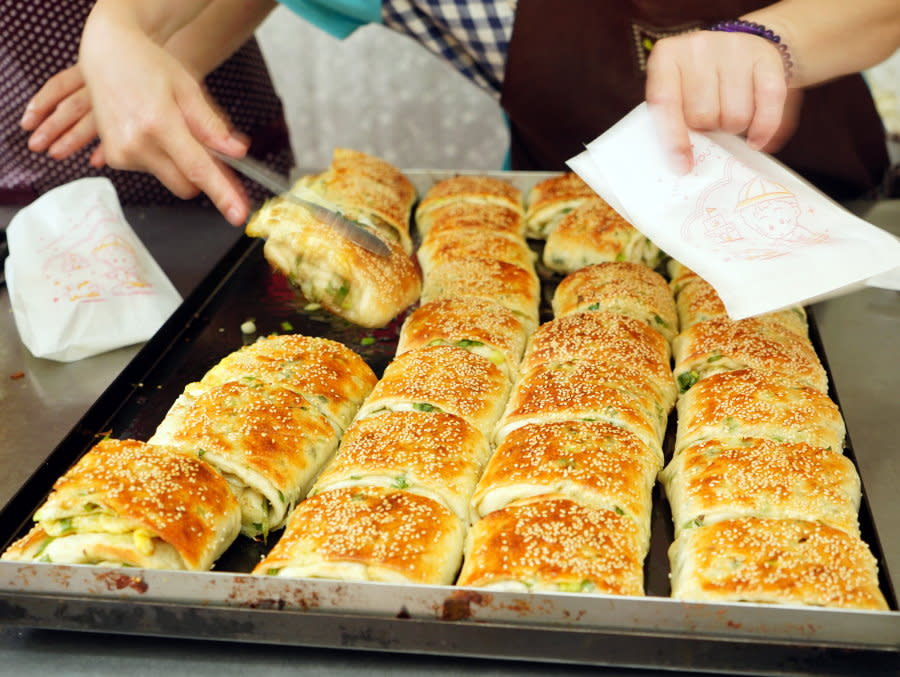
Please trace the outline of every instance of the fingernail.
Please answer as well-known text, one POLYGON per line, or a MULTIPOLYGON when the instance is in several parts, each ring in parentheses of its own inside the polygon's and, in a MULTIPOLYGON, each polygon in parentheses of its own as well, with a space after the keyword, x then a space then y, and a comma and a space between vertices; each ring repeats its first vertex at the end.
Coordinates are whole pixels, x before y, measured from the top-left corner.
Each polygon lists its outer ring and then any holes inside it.
POLYGON ((227 220, 234 226, 238 226, 242 225, 241 210, 236 207, 232 207, 227 210, 226 216, 227 220))
POLYGON ((35 113, 27 107, 26 108, 20 121, 20 126, 27 128, 34 125, 35 119, 35 113))
POLYGON ((45 146, 47 142, 47 138, 45 134, 41 133, 32 134, 29 140, 28 145, 32 150, 41 150, 45 146))

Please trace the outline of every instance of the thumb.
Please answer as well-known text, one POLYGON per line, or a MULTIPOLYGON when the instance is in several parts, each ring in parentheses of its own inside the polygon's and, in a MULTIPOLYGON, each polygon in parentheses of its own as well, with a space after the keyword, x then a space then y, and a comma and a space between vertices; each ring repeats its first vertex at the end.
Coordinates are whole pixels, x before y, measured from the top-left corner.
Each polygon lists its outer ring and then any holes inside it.
POLYGON ((246 153, 247 145, 243 137, 233 131, 226 116, 215 107, 204 95, 202 88, 195 82, 191 80, 175 90, 176 101, 182 111, 189 130, 200 143, 214 149, 232 156, 241 156, 246 153))

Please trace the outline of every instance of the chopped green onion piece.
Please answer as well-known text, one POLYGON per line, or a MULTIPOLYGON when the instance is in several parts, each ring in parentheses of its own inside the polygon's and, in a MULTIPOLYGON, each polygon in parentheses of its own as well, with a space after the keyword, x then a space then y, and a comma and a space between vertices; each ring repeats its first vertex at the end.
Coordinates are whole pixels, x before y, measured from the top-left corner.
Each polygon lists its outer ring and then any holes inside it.
POLYGON ((377 340, 373 337, 367 336, 368 337, 363 337, 360 341, 360 345, 366 346, 374 344, 377 340))
POLYGON ((280 325, 282 330, 284 331, 288 331, 289 332, 294 330, 294 328, 292 324, 288 321, 283 321, 280 325))

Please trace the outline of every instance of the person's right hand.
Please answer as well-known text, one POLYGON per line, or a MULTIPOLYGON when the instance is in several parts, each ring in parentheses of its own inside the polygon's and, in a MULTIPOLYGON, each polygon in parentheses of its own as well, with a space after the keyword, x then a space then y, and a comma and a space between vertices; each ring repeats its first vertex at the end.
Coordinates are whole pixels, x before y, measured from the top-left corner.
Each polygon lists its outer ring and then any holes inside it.
POLYGON ((249 212, 249 201, 243 188, 233 173, 209 154, 208 147, 238 158, 246 153, 247 144, 244 138, 230 129, 226 121, 207 100, 201 86, 173 56, 137 28, 116 25, 92 14, 87 23, 82 39, 79 64, 90 95, 96 126, 103 145, 103 160, 113 168, 151 172, 177 196, 187 199, 204 191, 232 225, 242 225, 249 212))

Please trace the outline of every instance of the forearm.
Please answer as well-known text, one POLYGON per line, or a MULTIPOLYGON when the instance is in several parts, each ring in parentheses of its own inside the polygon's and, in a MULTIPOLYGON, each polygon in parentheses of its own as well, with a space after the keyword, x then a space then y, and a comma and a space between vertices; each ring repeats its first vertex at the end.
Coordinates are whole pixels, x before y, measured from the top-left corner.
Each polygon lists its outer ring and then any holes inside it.
POLYGON ((212 0, 191 22, 176 33, 167 41, 166 48, 199 80, 213 70, 245 43, 277 4, 274 0, 212 0))
POLYGON ((124 29, 138 31, 148 36, 159 44, 164 44, 172 35, 195 19, 213 0, 156 0, 149 2, 138 0, 98 0, 93 8, 86 24, 86 36, 92 38, 95 32, 102 33, 108 24, 113 24, 119 29, 124 29))
POLYGON ((741 17, 764 25, 778 34, 789 47, 794 64, 790 87, 804 87, 814 85, 846 74, 864 70, 888 58, 900 45, 900 3, 896 0, 783 0, 774 4, 741 17))

